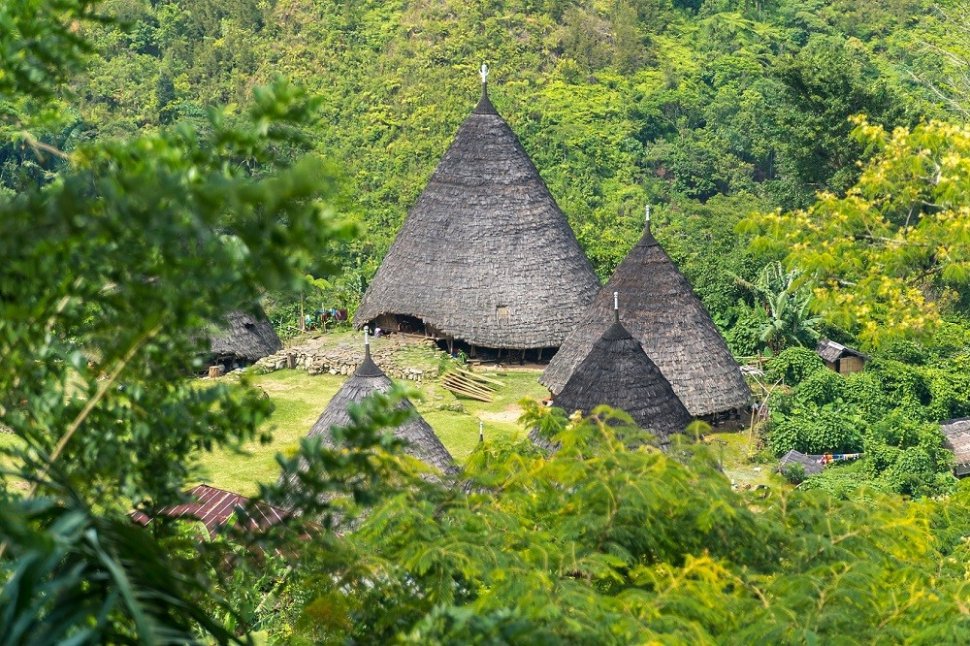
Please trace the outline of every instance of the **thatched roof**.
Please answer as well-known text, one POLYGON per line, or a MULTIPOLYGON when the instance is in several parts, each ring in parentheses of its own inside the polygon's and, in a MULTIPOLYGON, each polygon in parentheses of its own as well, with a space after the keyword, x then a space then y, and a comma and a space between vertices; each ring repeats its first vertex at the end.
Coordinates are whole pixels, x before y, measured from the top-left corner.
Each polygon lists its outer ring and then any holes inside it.
MULTIPOLYGON (((190 502, 163 508, 157 514, 170 518, 193 519, 203 523, 210 535, 214 535, 221 528, 239 511, 247 507, 248 499, 238 494, 204 484, 200 484, 189 491, 190 502)), ((260 531, 283 521, 289 515, 280 508, 260 503, 253 508, 254 516, 241 514, 242 527, 252 531, 260 531)), ((141 512, 134 512, 131 517, 133 521, 146 527, 154 519, 141 512)))
POLYGON ((256 316, 246 311, 233 311, 226 315, 226 327, 210 335, 210 351, 218 359, 230 358, 252 362, 276 352, 283 348, 282 343, 264 312, 259 308, 256 316))
MULTIPOLYGON (((355 372, 342 386, 330 401, 309 432, 308 436, 322 436, 327 446, 335 446, 330 430, 334 427, 344 427, 350 424, 349 407, 360 402, 368 396, 376 392, 388 392, 392 386, 392 382, 372 359, 367 345, 364 359, 355 372)), ((393 430, 394 435, 407 443, 406 453, 445 473, 449 473, 455 471, 455 464, 452 457, 428 424, 415 410, 412 419, 393 430)), ((414 411, 413 405, 405 399, 402 405, 414 411)))
POLYGON ((599 338, 560 392, 553 400, 553 405, 563 408, 569 413, 579 410, 588 415, 596 406, 604 404, 626 411, 640 427, 652 431, 662 443, 671 434, 683 432, 691 420, 691 415, 675 394, 670 384, 640 345, 619 322, 615 321, 599 338))
POLYGON ((621 317, 630 333, 638 340, 649 357, 659 368, 692 416, 705 416, 745 407, 749 403, 750 393, 737 364, 709 315, 687 281, 654 238, 648 227, 641 239, 618 267, 606 286, 602 288, 580 324, 566 339, 539 380, 555 394, 559 393, 609 325, 609 313, 613 306, 613 292, 619 292, 621 317))
POLYGON ((383 314, 414 316, 444 335, 481 347, 516 349, 558 347, 591 302, 599 283, 565 218, 514 133, 494 109, 484 89, 481 101, 463 124, 410 213, 361 302, 353 323, 359 328, 383 314))
POLYGON ((946 446, 953 452, 955 460, 954 473, 958 476, 970 475, 970 418, 948 420, 940 425, 946 439, 946 446))
POLYGON ((832 363, 846 356, 852 356, 867 359, 868 355, 849 347, 827 339, 820 339, 816 348, 816 353, 825 361, 832 363))

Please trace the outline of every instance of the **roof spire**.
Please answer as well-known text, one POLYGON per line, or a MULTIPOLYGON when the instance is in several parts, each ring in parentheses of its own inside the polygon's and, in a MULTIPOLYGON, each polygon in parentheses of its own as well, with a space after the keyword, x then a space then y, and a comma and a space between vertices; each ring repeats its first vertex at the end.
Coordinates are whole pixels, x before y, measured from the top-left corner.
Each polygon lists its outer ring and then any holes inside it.
POLYGON ((488 97, 487 83, 489 72, 488 64, 482 62, 479 72, 482 84, 482 91, 481 98, 474 112, 480 114, 497 114, 488 97))
POLYGON ((355 371, 355 375, 363 377, 383 376, 383 372, 380 369, 373 361, 370 351, 370 340, 368 327, 364 325, 364 347, 365 351, 363 360, 355 371))
POLYGON ((614 308, 615 322, 618 323, 620 322, 619 316, 618 305, 618 292, 614 290, 613 294, 614 298, 614 308))
POLYGON ((488 65, 483 62, 480 68, 479 73, 481 78, 482 86, 482 98, 486 100, 488 95, 487 88, 487 82, 489 71, 488 65))
POLYGON ((479 419, 479 442, 482 443, 484 442, 483 421, 479 419))
POLYGON ((651 214, 651 207, 648 203, 645 208, 645 227, 647 232, 650 232, 651 214))

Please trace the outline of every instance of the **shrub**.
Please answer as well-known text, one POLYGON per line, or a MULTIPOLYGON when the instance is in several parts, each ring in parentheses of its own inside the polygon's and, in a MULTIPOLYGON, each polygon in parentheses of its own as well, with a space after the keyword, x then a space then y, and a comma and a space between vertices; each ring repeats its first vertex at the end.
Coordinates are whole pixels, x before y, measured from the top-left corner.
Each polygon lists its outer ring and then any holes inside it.
POLYGON ((830 452, 854 452, 861 451, 866 422, 851 409, 838 409, 830 405, 820 407, 814 406, 793 409, 790 416, 777 416, 770 426, 768 434, 768 445, 777 456, 793 449, 806 453, 815 454, 830 452))
POLYGON ((878 359, 870 362, 869 369, 875 374, 886 397, 897 407, 903 407, 909 411, 915 416, 925 416, 924 407, 929 404, 932 398, 929 387, 919 368, 907 365, 897 361, 878 359))
POLYGON ((824 363, 813 350, 802 347, 792 347, 784 350, 767 362, 766 369, 766 376, 771 382, 780 380, 789 385, 796 385, 809 376, 820 370, 825 369, 824 363))
POLYGON ((741 303, 738 307, 738 318, 725 336, 730 349, 735 356, 745 357, 757 354, 762 345, 759 333, 759 327, 761 323, 761 319, 755 311, 741 303))
POLYGON ((845 380, 841 375, 829 370, 817 370, 796 386, 792 394, 796 401, 803 404, 814 404, 820 406, 843 399, 845 388, 845 380))
POLYGON ((858 412, 869 422, 875 422, 893 408, 894 403, 887 398, 881 386, 879 379, 871 371, 850 374, 844 377, 842 393, 846 403, 855 407, 858 412))
POLYGON ((801 464, 793 462, 785 465, 781 470, 781 474, 790 484, 797 485, 803 482, 806 478, 806 474, 804 466, 801 464))
POLYGON ((926 348, 920 344, 908 339, 900 339, 891 343, 879 353, 880 357, 887 359, 914 365, 922 365, 927 361, 928 355, 926 348))

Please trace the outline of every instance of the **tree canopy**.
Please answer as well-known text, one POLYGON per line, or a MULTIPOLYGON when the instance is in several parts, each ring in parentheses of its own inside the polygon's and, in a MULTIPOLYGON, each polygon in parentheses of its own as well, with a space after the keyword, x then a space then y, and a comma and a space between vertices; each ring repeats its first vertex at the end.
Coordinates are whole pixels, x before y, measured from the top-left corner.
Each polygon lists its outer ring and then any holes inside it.
POLYGON ((961 4, 900 0, 871 7, 844 0, 802 2, 493 0, 485 2, 431 1, 13 0, 0 6, 0 559, 0 643, 105 643, 278 642, 531 643, 970 642, 970 486, 951 477, 937 422, 944 417, 970 415, 967 309, 969 162, 965 88, 957 74, 967 42, 947 36, 961 4), (768 398, 767 450, 865 450, 867 460, 790 488, 737 491, 704 446, 676 438, 666 454, 624 412, 600 408, 585 418, 527 401, 522 422, 561 446, 549 455, 526 441, 481 442, 456 479, 430 477, 385 430, 405 421, 400 388, 355 407, 337 450, 307 438, 254 500, 290 509, 288 521, 257 535, 232 525, 209 541, 163 518, 144 530, 128 517, 181 501, 201 453, 257 439, 273 404, 246 379, 199 383, 207 327, 268 292, 298 294, 311 284, 353 303, 471 102, 482 57, 501 70, 494 97, 557 197, 601 275, 607 275, 639 236, 644 202, 660 204, 657 233, 694 282, 734 347, 775 353, 764 374, 782 386, 768 398), (873 346, 869 370, 846 378, 825 370, 807 345, 821 331, 873 346), (829 328, 809 316, 809 289, 829 328))

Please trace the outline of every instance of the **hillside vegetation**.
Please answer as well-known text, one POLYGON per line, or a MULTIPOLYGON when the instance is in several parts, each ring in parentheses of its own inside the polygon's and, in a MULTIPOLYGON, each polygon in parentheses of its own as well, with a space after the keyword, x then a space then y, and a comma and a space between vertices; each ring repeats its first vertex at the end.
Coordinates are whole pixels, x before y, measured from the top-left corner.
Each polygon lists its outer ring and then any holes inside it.
POLYGON ((883 2, 766 0, 339 0, 11 0, 0 3, 0 554, 0 643, 297 643, 543 644, 608 643, 970 643, 970 481, 954 478, 938 422, 970 414, 970 74, 970 8, 961 0, 883 2), (735 490, 719 464, 740 454, 739 442, 707 445, 678 437, 665 452, 623 412, 601 407, 585 418, 525 398, 542 392, 527 373, 516 374, 492 407, 429 397, 419 406, 463 463, 457 479, 438 477, 409 457, 387 430, 407 421, 400 390, 367 399, 356 409, 337 449, 300 436, 339 381, 288 372, 200 381, 207 329, 242 304, 263 299, 279 328, 293 334, 300 306, 355 306, 401 223, 479 92, 479 63, 491 64, 490 94, 532 157, 603 279, 640 235, 644 206, 655 206, 657 236, 691 281, 737 356, 753 362, 767 419, 753 439, 768 462, 787 450, 860 452, 864 458, 790 486, 735 490), (247 512, 258 519, 270 504, 293 512, 287 521, 258 532, 241 514, 215 537, 157 514, 183 501, 202 464, 234 487, 262 481, 247 512), (866 371, 843 376, 826 369, 810 346, 823 334, 868 352, 866 371), (550 455, 523 438, 528 428, 561 446, 550 455), (146 528, 132 524, 132 509, 157 518, 146 528), (494 431, 477 443, 477 419, 494 431))

